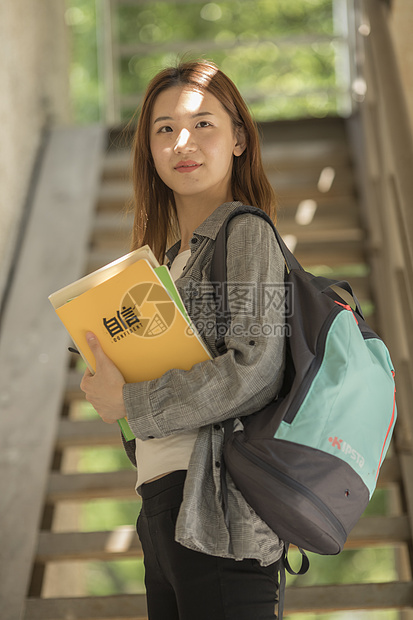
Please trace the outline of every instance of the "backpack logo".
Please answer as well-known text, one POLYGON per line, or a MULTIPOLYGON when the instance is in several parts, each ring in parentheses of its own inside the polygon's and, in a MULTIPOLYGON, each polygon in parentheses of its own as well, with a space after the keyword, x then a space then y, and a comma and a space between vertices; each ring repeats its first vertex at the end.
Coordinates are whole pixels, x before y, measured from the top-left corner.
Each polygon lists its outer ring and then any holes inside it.
POLYGON ((329 441, 332 443, 332 447, 336 447, 341 450, 341 445, 343 440, 336 437, 332 438, 333 437, 329 437, 329 441))
POLYGON ((363 456, 354 449, 346 442, 342 439, 340 439, 336 436, 332 437, 329 437, 329 441, 332 445, 332 447, 336 448, 342 452, 342 454, 348 456, 358 464, 361 469, 364 466, 365 460, 363 456))

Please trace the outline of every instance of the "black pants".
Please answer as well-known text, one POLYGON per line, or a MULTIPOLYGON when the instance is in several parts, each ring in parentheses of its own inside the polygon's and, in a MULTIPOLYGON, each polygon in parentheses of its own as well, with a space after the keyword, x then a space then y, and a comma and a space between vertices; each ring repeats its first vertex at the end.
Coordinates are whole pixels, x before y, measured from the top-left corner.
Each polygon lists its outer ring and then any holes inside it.
POLYGON ((211 556, 185 548, 174 540, 175 524, 183 494, 183 488, 186 472, 178 471, 141 487, 142 509, 137 522, 138 534, 144 551, 145 579, 149 620, 274 620, 278 583, 277 563, 264 568, 255 560, 248 559, 241 561, 211 556))

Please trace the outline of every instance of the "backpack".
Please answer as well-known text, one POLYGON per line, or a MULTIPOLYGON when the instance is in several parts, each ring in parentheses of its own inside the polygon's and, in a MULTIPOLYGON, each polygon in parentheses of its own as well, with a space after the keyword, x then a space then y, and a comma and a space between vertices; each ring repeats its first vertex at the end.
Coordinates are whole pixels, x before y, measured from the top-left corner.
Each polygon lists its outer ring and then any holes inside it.
MULTIPOLYGON (((261 410, 242 419, 243 430, 233 432, 233 420, 225 422, 223 482, 226 470, 251 507, 285 543, 320 554, 337 554, 342 550, 349 533, 363 513, 374 491, 382 462, 389 446, 396 419, 394 369, 386 345, 365 322, 361 308, 348 282, 317 277, 304 270, 282 240, 271 219, 258 208, 243 206, 235 209, 228 217, 218 233, 211 269, 211 281, 214 285, 217 311, 217 347, 220 354, 225 352, 224 334, 230 325, 226 286, 226 242, 228 221, 239 214, 250 213, 263 218, 272 226, 286 263, 285 282, 286 293, 285 316, 287 331, 285 374, 282 387, 277 397, 261 410), (355 310, 333 290, 332 286, 340 287, 353 297, 355 310)), ((300 573, 307 571, 308 562, 303 562, 300 573)))

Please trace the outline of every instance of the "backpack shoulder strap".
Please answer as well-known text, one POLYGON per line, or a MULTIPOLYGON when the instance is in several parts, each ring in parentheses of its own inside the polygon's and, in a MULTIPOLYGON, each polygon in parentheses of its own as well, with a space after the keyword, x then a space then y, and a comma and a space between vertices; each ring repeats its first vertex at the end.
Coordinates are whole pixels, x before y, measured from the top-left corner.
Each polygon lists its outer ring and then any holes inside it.
POLYGON ((226 351, 225 345, 224 336, 228 329, 230 320, 230 316, 228 304, 227 285, 227 230, 229 222, 236 216, 247 213, 258 216, 268 222, 273 230, 285 260, 288 269, 302 269, 301 265, 290 251, 284 242, 270 217, 263 211, 256 207, 244 205, 238 207, 231 212, 222 225, 216 238, 215 247, 212 259, 211 268, 211 283, 214 289, 214 294, 216 306, 217 332, 217 338, 216 345, 219 353, 222 354, 226 351))
POLYGON ((302 269, 300 264, 288 248, 271 219, 264 211, 256 207, 246 205, 242 205, 233 210, 227 217, 220 229, 216 238, 215 248, 212 261, 211 274, 211 279, 222 282, 226 280, 226 248, 227 230, 229 222, 236 216, 248 213, 260 217, 269 223, 273 230, 283 255, 288 269, 302 269))
MULTIPOLYGON (((217 322, 217 347, 220 354, 225 352, 224 336, 229 326, 230 318, 227 291, 227 230, 229 222, 235 217, 242 214, 249 213, 260 217, 269 223, 273 230, 285 261, 288 271, 296 270, 305 271, 301 265, 286 245, 271 219, 266 213, 257 207, 242 205, 233 210, 228 216, 222 225, 216 238, 215 247, 211 265, 211 283, 214 288, 217 322)), ((346 290, 353 298, 357 314, 363 319, 365 319, 359 302, 348 282, 329 279, 319 276, 313 276, 312 284, 317 290, 324 291, 334 285, 346 290)))

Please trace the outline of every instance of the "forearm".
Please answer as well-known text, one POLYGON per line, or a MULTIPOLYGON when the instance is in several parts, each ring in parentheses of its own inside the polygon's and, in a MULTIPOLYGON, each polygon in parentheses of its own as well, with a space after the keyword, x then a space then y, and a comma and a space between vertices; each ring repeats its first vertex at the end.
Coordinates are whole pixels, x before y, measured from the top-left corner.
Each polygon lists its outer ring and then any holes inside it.
POLYGON ((139 384, 125 384, 124 389, 124 397, 129 423, 134 434, 142 440, 163 437, 179 431, 195 428, 227 419, 247 415, 260 409, 272 399, 279 390, 282 375, 283 351, 282 345, 279 349, 278 359, 264 357, 259 370, 245 364, 245 356, 242 357, 242 363, 236 363, 236 354, 232 349, 219 358, 198 364, 189 371, 172 370, 156 380, 139 384))
POLYGON ((278 284, 283 299, 283 285, 284 263, 272 231, 266 223, 250 215, 248 220, 244 220, 228 238, 228 272, 229 292, 248 286, 255 286, 257 295, 255 312, 248 312, 233 301, 236 295, 229 295, 231 319, 230 331, 226 338, 227 353, 215 359, 198 364, 188 371, 173 369, 154 381, 125 385, 123 392, 129 423, 134 433, 143 440, 152 437, 161 437, 183 430, 199 427, 233 417, 248 415, 264 406, 277 394, 281 383, 284 359, 284 303, 267 303, 262 294, 265 283, 278 284), (269 325, 272 330, 272 335, 267 334, 269 325))

